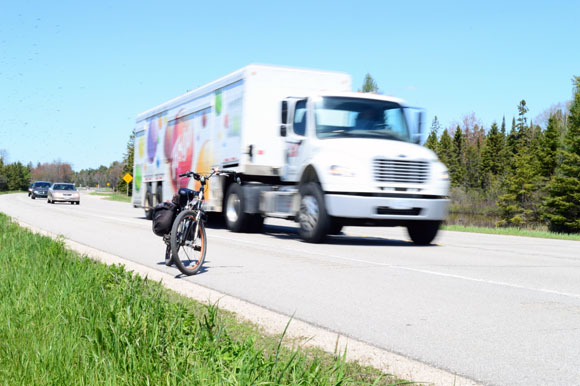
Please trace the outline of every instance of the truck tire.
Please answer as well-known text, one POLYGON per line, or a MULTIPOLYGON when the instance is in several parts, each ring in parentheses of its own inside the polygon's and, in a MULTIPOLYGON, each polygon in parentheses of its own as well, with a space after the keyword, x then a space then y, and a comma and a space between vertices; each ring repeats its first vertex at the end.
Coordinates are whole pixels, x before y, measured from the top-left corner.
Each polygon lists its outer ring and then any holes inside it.
POLYGON ((153 216, 153 197, 150 186, 148 186, 147 189, 145 196, 145 216, 147 220, 152 220, 153 216))
POLYGON ((406 226, 410 237, 413 242, 418 245, 429 245, 437 235, 439 228, 441 224, 441 221, 415 221, 406 226))
POLYGON ((234 232, 257 232, 261 231, 263 225, 264 219, 260 214, 250 214, 243 211, 245 201, 242 185, 235 183, 231 183, 227 191, 224 208, 224 216, 227 228, 234 232))
POLYGON ((163 192, 162 185, 160 184, 158 184, 156 188, 156 196, 155 194, 156 201, 156 205, 162 202, 163 202, 163 192))
POLYGON ((300 196, 300 206, 298 215, 299 233, 303 240, 310 243, 318 243, 324 241, 330 230, 331 223, 330 218, 326 211, 324 197, 321 187, 318 183, 311 182, 303 185, 299 188, 300 196))

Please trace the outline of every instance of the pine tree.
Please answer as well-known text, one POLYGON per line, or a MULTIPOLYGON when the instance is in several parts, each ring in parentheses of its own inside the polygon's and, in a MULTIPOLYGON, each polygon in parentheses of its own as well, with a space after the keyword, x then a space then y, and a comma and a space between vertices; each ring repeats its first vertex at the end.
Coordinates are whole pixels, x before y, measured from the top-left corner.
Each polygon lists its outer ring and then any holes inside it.
POLYGON ((361 91, 367 93, 377 93, 379 90, 378 86, 374 79, 373 79, 369 73, 368 72, 365 76, 364 82, 361 91))
POLYGON ((557 165, 557 152, 560 146, 560 140, 563 130, 561 125, 561 121, 557 118, 555 114, 552 114, 548 121, 547 127, 544 134, 540 152, 541 174, 548 179, 553 175, 557 165))
POLYGON ((0 191, 4 191, 8 189, 8 180, 6 176, 5 177, 4 164, 4 157, 2 152, 4 151, 0 150, 0 191))
POLYGON ((465 177, 464 184, 466 188, 476 188, 480 187, 481 183, 481 159, 480 152, 481 147, 479 138, 476 138, 476 143, 474 144, 468 143, 465 149, 464 159, 465 177))
POLYGON ((451 161, 453 158, 453 146, 452 139, 447 129, 445 129, 442 134, 439 144, 437 154, 441 162, 447 166, 447 168, 451 168, 451 161))
POLYGON ((505 114, 502 119, 501 130, 502 135, 505 139, 506 133, 506 129, 505 118, 505 114))
POLYGON ((500 132, 496 123, 494 121, 487 135, 485 143, 481 153, 481 169, 482 187, 485 188, 489 186, 493 180, 503 173, 505 166, 505 148, 504 150, 505 140, 504 135, 500 132))
POLYGON ((30 182, 30 170, 19 162, 9 164, 4 167, 4 171, 7 182, 7 190, 26 190, 30 182))
POLYGON ((539 222, 541 217, 542 180, 538 172, 539 166, 536 158, 531 153, 523 152, 516 156, 514 166, 514 173, 507 177, 504 186, 507 193, 499 197, 498 205, 502 211, 502 221, 500 225, 504 225, 520 227, 539 222))
POLYGON ((435 116, 433 121, 432 124, 430 133, 424 145, 426 147, 430 149, 436 153, 438 153, 438 145, 439 147, 438 138, 438 133, 440 129, 440 125, 437 116, 435 116))
POLYGON ((506 149, 507 163, 510 168, 513 168, 512 162, 514 157, 517 152, 518 135, 516 126, 515 117, 512 120, 512 126, 510 131, 506 138, 506 149))
POLYGON ((454 186, 464 186, 465 184, 466 171, 465 168, 465 137, 460 127, 458 125, 453 138, 452 145, 452 157, 450 160, 449 170, 451 179, 451 184, 454 186))
POLYGON ((564 147, 558 152, 561 162, 556 169, 556 173, 549 183, 548 188, 549 195, 544 204, 545 212, 545 216, 549 221, 550 229, 557 232, 576 233, 580 233, 580 77, 576 75, 573 79, 574 91, 574 98, 570 109, 570 113, 567 130, 564 140, 564 147))
POLYGON ((537 147, 532 137, 532 132, 527 125, 527 120, 525 116, 528 110, 524 99, 518 106, 519 114, 517 124, 513 125, 510 135, 511 143, 508 141, 510 153, 511 168, 503 183, 503 187, 506 193, 499 197, 498 205, 502 212, 500 225, 504 225, 522 227, 530 224, 539 222, 541 217, 541 207, 543 180, 540 174, 540 164, 536 149, 537 147))

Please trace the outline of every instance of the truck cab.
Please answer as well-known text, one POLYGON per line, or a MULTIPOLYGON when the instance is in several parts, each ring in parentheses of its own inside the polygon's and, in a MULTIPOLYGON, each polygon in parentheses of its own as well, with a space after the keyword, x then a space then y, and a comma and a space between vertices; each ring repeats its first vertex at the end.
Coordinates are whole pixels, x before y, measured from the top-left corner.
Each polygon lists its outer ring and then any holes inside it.
POLYGON ((422 113, 408 107, 399 99, 372 94, 354 93, 316 95, 302 98, 294 97, 282 100, 280 134, 285 140, 285 166, 281 178, 288 184, 295 184, 296 192, 291 211, 296 211, 296 219, 300 226, 300 234, 305 240, 315 242, 322 240, 328 234, 337 233, 345 225, 406 226, 413 241, 419 244, 428 244, 435 236, 441 222, 447 216, 449 179, 447 169, 430 150, 418 145, 422 113))
POLYGON ((155 204, 167 200, 191 182, 178 177, 189 170, 208 174, 213 166, 235 172, 236 177, 212 179, 205 196, 205 210, 223 214, 228 229, 235 232, 260 231, 266 217, 284 218, 298 222, 300 235, 306 242, 322 242, 328 234, 337 234, 344 225, 378 226, 406 226, 412 240, 418 244, 427 244, 432 241, 447 213, 449 180, 447 170, 433 152, 419 145, 422 115, 398 99, 369 93, 353 93, 351 75, 340 72, 251 64, 145 111, 137 116, 135 131, 134 185, 133 206, 144 208, 148 218, 155 204))

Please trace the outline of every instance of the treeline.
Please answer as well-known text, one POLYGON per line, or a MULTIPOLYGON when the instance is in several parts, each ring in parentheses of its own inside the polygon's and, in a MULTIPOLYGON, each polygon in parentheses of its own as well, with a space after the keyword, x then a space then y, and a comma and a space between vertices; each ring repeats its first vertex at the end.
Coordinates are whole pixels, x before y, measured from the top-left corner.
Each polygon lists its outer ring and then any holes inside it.
MULTIPOLYGON (((126 173, 132 173, 134 150, 134 131, 130 136, 127 146, 126 152, 122 161, 115 161, 108 166, 101 166, 95 169, 84 169, 77 172, 73 171, 72 164, 58 160, 48 163, 38 163, 35 168, 30 162, 27 166, 17 162, 10 164, 5 163, 8 154, 6 150, 0 149, 0 191, 10 191, 27 190, 27 188, 32 182, 40 180, 54 182, 70 182, 74 183, 78 186, 89 187, 108 187, 122 191, 127 191, 127 185, 123 178, 126 173)), ((128 190, 130 195, 133 187, 129 184, 128 190)))
POLYGON ((425 146, 433 150, 449 169, 453 195, 463 198, 463 205, 454 205, 455 210, 478 210, 482 213, 491 212, 495 209, 500 218, 496 226, 532 227, 538 225, 547 225, 550 230, 560 232, 580 232, 580 77, 573 77, 574 97, 568 111, 558 110, 551 113, 545 129, 534 123, 526 117, 528 110, 524 99, 517 107, 517 118, 513 117, 509 133, 506 128, 505 116, 500 125, 494 122, 486 132, 473 116, 467 117, 462 124, 445 130, 439 135, 441 127, 435 116, 425 146))
MULTIPOLYGON (((127 150, 122 161, 115 161, 108 166, 101 166, 95 169, 91 168, 82 170, 75 172, 72 168, 72 164, 58 160, 50 163, 38 163, 35 167, 31 163, 24 165, 19 162, 8 164, 4 164, 7 157, 7 150, 0 150, 0 191, 11 191, 26 190, 29 185, 35 181, 64 182, 74 183, 75 185, 85 187, 108 187, 125 192, 127 188, 126 182, 122 179, 125 174, 132 172, 134 147, 134 134, 131 134, 129 141, 127 145, 127 150)), ((129 185, 129 193, 131 193, 131 185, 129 185)))
POLYGON ((3 158, 0 157, 0 191, 11 191, 26 190, 30 183, 37 181, 62 182, 74 183, 78 186, 89 187, 110 187, 116 190, 121 180, 124 166, 121 162, 115 161, 109 166, 101 166, 95 169, 84 169, 78 172, 73 171, 70 163, 59 161, 48 163, 39 164, 35 167, 31 165, 22 165, 20 162, 4 165, 3 158))
POLYGON ((0 149, 0 191, 8 191, 27 190, 31 176, 30 168, 19 162, 9 164, 5 164, 5 160, 7 157, 6 151, 0 149))

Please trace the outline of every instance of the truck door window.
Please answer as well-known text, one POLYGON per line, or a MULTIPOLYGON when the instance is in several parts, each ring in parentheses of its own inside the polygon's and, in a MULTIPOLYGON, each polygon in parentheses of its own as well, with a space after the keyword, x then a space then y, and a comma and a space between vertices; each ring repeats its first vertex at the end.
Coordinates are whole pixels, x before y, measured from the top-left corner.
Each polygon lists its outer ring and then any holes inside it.
POLYGON ((306 113, 306 101, 303 100, 296 103, 294 115, 293 126, 293 130, 295 134, 303 136, 305 135, 307 118, 306 113))

